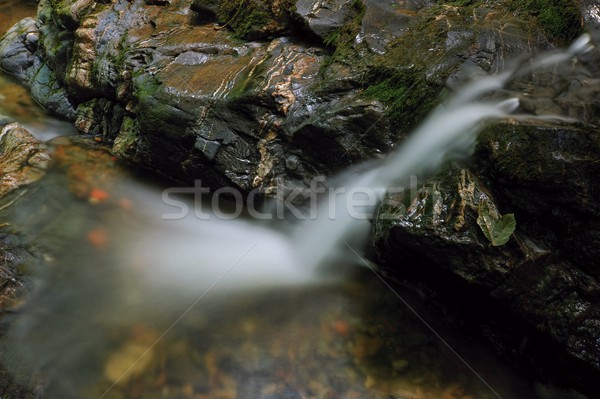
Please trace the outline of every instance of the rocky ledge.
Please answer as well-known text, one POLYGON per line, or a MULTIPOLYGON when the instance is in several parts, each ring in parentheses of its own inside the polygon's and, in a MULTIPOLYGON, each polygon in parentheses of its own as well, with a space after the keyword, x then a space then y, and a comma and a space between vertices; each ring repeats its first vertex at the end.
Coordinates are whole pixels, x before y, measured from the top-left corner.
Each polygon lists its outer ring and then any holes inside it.
MULTIPOLYGON (((276 187, 304 187, 317 175, 334 173, 349 165, 390 152, 429 111, 470 75, 503 71, 513 65, 515 56, 525 66, 532 55, 572 41, 581 31, 582 19, 598 43, 598 8, 594 1, 456 0, 452 1, 314 0, 167 1, 133 0, 92 1, 40 0, 37 18, 21 20, 0 41, 0 67, 29 87, 35 99, 53 113, 72 121, 81 132, 94 135, 110 145, 114 154, 130 163, 183 183, 199 179, 212 188, 234 186, 245 192, 255 189, 272 196, 276 187)), ((491 301, 547 344, 557 367, 576 366, 566 378, 592 393, 600 371, 600 312, 597 261, 599 195, 597 175, 598 127, 600 120, 598 50, 594 49, 561 69, 551 68, 517 76, 505 89, 521 97, 521 111, 537 114, 555 113, 580 120, 579 126, 506 123, 488 129, 478 146, 471 166, 448 166, 411 196, 389 197, 381 208, 373 231, 374 253, 391 279, 427 273, 429 282, 449 276, 472 302, 491 301)))

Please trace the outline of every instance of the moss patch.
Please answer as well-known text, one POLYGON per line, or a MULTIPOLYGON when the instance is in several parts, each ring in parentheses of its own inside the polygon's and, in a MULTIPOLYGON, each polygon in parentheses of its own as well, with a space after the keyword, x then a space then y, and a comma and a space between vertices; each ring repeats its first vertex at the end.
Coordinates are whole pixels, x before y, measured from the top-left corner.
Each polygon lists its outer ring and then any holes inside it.
POLYGON ((428 114, 437 102, 438 94, 441 88, 436 85, 427 82, 423 68, 412 65, 407 67, 389 68, 383 67, 373 68, 366 76, 366 83, 372 82, 363 93, 367 97, 377 99, 387 105, 389 114, 394 124, 402 130, 411 128, 428 114))
POLYGON ((251 40, 282 30, 286 30, 293 22, 293 13, 295 10, 295 1, 291 0, 284 0, 276 2, 261 0, 224 0, 219 5, 217 15, 218 20, 233 31, 236 37, 251 40))
POLYGON ((574 0, 507 0, 507 6, 511 11, 528 15, 536 18, 540 26, 551 38, 565 42, 569 42, 573 40, 582 33, 581 18, 578 2, 574 0))
MULTIPOLYGON (((431 14, 424 16, 422 21, 415 28, 392 43, 387 53, 374 59, 373 65, 364 73, 363 83, 365 87, 364 96, 379 100, 387 106, 392 122, 402 130, 410 129, 424 118, 438 102, 438 98, 442 87, 438 84, 428 80, 426 73, 439 59, 444 51, 443 45, 447 31, 447 24, 436 19, 434 10, 431 14)), ((443 81, 442 78, 435 81, 443 81)))
POLYGON ((366 12, 366 8, 361 0, 354 0, 351 5, 355 16, 348 22, 324 39, 324 45, 334 51, 323 66, 325 68, 335 62, 350 65, 355 64, 357 59, 355 45, 355 39, 361 28, 362 20, 366 12))

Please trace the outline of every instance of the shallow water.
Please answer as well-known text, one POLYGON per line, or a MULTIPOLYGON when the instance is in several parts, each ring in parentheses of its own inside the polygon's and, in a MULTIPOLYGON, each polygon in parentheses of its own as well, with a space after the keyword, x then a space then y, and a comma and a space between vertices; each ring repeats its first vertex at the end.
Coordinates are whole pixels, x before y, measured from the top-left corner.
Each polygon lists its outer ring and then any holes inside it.
MULTIPOLYGON (((195 293, 162 285, 157 288, 139 279, 144 262, 124 261, 123 252, 150 228, 161 228, 148 220, 148 199, 159 194, 157 190, 134 181, 123 171, 107 179, 107 171, 119 168, 105 152, 61 140, 54 141, 60 166, 8 211, 0 215, 14 227, 28 232, 29 240, 44 252, 45 264, 31 267, 35 288, 29 302, 18 310, 5 352, 13 369, 32 370, 46 376, 46 397, 151 398, 369 398, 493 398, 497 396, 368 269, 350 264, 332 265, 346 280, 283 287, 269 286, 245 290, 219 282, 211 289, 213 281, 199 284, 195 293), (108 199, 99 203, 93 199, 101 190, 108 199), (84 176, 77 166, 86 164, 84 176)), ((527 382, 521 380, 465 331, 458 330, 443 315, 427 309, 426 302, 411 290, 400 290, 402 297, 412 302, 422 316, 437 325, 436 329, 503 398, 534 398, 527 382)), ((174 228, 163 226, 165 235, 174 228)), ((169 250, 157 240, 156 245, 169 250)))
POLYGON ((37 138, 44 142, 59 136, 67 136, 76 134, 76 129, 70 124, 52 117, 31 99, 26 88, 0 73, 0 119, 3 115, 8 118, 17 120, 30 132, 37 138))
MULTIPOLYGON (((434 325, 439 336, 432 332, 371 270, 351 263, 330 266, 334 275, 344 275, 339 279, 285 283, 285 277, 273 280, 271 264, 260 277, 271 283, 245 291, 239 282, 257 276, 245 274, 238 278, 235 269, 219 280, 193 278, 191 288, 184 282, 154 285, 143 279, 140 270, 155 261, 181 263, 186 255, 191 263, 209 267, 223 255, 227 260, 245 257, 234 245, 228 254, 213 253, 207 245, 198 245, 200 252, 184 251, 167 243, 176 234, 185 236, 184 245, 191 247, 199 240, 215 239, 217 229, 239 232, 245 221, 218 222, 160 221, 160 188, 141 183, 118 164, 109 153, 86 140, 55 139, 51 144, 58 165, 11 208, 0 212, 0 219, 9 223, 2 232, 24 232, 29 244, 36 246, 44 262, 29 265, 34 290, 27 303, 18 308, 3 354, 6 362, 26 382, 33 373, 42 375, 44 398, 262 398, 269 399, 314 398, 496 398, 535 398, 530 382, 522 380, 467 331, 459 328, 413 291, 396 287, 396 292, 411 304, 420 316, 434 325), (457 352, 449 350, 440 336, 457 352), (463 363, 457 353, 469 364, 472 370, 463 363)), ((8 80, 0 80, 0 113, 6 113, 29 127, 38 125, 40 137, 45 140, 57 134, 71 132, 37 108, 23 90, 8 80)), ((0 1, 3 14, 9 4, 11 18, 32 12, 17 1, 0 1)), ((282 254, 270 254, 268 249, 260 253, 263 261, 288 270, 282 254)), ((258 235, 268 242, 278 238, 255 228, 241 235, 258 235)), ((257 270, 262 270, 261 257, 252 261, 257 270)))
MULTIPOLYGON (((3 116, 16 119, 41 141, 46 141, 61 135, 73 135, 76 131, 72 125, 51 117, 38 105, 33 101, 26 88, 0 73, 0 120, 3 116)), ((37 5, 36 1, 28 0, 23 1, 11 0, 0 0, 0 37, 17 22, 26 17, 34 16, 37 5)))

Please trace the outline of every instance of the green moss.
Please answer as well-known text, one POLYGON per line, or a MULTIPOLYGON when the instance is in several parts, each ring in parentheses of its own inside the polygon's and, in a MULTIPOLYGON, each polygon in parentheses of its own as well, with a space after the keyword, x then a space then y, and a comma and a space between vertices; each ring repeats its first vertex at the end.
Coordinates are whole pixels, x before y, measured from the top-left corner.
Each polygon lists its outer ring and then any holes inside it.
POLYGON ((151 76, 142 73, 138 73, 134 78, 134 90, 135 96, 139 99, 143 99, 149 97, 153 97, 159 88, 160 84, 157 79, 151 76))
POLYGON ((341 37, 341 31, 337 30, 331 34, 324 39, 324 43, 326 47, 331 47, 335 48, 340 41, 341 37))
POLYGON ((91 2, 83 6, 79 6, 75 0, 50 0, 49 2, 51 7, 53 20, 59 25, 67 30, 74 31, 78 28, 78 19, 88 11, 96 2, 91 2), (75 9, 72 7, 76 6, 75 9))
POLYGON ((336 62, 350 65, 356 63, 356 51, 354 48, 354 44, 356 36, 360 31, 363 18, 366 12, 366 8, 361 0, 354 0, 351 4, 354 13, 354 17, 343 26, 324 39, 324 44, 333 50, 333 52, 323 66, 325 68, 336 62))
POLYGON ((439 93, 443 89, 437 82, 444 81, 445 75, 429 81, 426 72, 439 61, 439 57, 444 53, 443 45, 448 28, 446 23, 441 23, 434 18, 435 13, 433 10, 431 17, 425 15, 420 23, 409 32, 392 43, 387 53, 383 56, 376 58, 373 63, 364 74, 363 83, 365 87, 364 96, 379 100, 387 106, 392 121, 401 131, 410 129, 424 118, 438 102, 439 93))
POLYGON ((259 29, 270 21, 271 17, 269 13, 254 1, 250 0, 230 0, 228 1, 223 1, 219 7, 218 18, 234 31, 235 35, 240 38, 244 38, 253 30, 259 29))
POLYGON ((243 39, 254 39, 266 25, 280 23, 282 26, 291 25, 295 8, 295 1, 291 0, 285 0, 280 3, 279 12, 275 15, 272 2, 264 0, 224 0, 219 5, 217 16, 218 20, 233 31, 236 37, 243 39))
POLYGON ((126 70, 127 53, 129 49, 127 45, 128 39, 128 33, 126 32, 121 38, 118 44, 115 49, 117 52, 116 56, 113 55, 111 58, 112 63, 114 64, 116 69, 120 72, 126 70))
POLYGON ((157 127, 163 125, 171 116, 169 113, 172 108, 165 103, 157 100, 157 97, 160 97, 160 88, 161 84, 155 77, 139 74, 133 78, 133 92, 138 104, 138 110, 144 118, 144 122, 148 125, 157 127))
POLYGON ((569 42, 576 38, 582 31, 581 20, 579 6, 575 0, 507 0, 507 6, 511 11, 528 15, 536 18, 541 28, 553 39, 569 42))
POLYGON ((440 88, 436 85, 427 83, 423 69, 413 65, 406 67, 391 68, 381 67, 371 69, 366 76, 366 82, 371 82, 363 94, 369 98, 375 98, 387 105, 389 113, 394 124, 402 129, 409 129, 426 116, 435 105, 440 88))

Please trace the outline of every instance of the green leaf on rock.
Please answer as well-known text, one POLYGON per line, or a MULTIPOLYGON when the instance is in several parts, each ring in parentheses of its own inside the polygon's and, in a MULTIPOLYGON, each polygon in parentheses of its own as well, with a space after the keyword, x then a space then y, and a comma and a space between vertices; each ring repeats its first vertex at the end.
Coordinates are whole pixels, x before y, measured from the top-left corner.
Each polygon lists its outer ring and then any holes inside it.
POLYGON ((479 204, 477 222, 485 236, 493 246, 501 246, 506 244, 515 230, 516 226, 516 220, 513 213, 500 216, 495 209, 491 207, 489 201, 484 201, 479 204))

